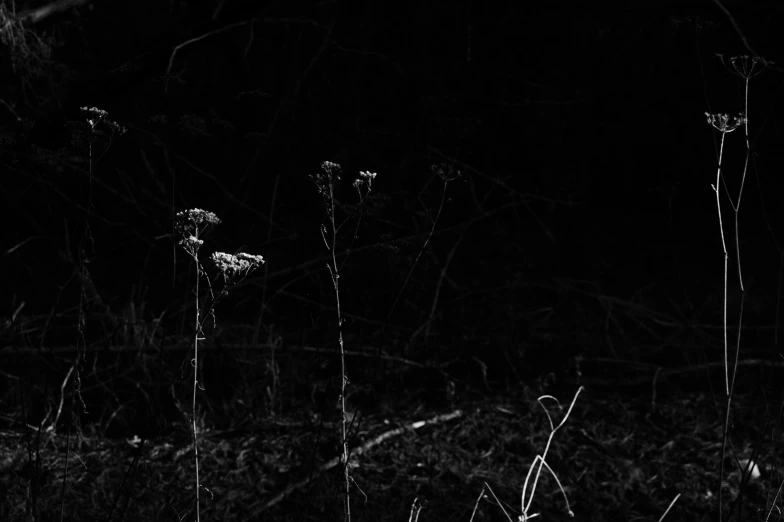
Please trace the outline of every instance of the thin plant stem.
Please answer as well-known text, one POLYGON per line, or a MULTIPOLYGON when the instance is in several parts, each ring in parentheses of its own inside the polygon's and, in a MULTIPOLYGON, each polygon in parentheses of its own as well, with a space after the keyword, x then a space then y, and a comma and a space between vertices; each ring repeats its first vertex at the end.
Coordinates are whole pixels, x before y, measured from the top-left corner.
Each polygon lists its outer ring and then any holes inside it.
MULTIPOLYGON (((199 334, 201 330, 200 319, 199 292, 201 273, 197 256, 195 256, 196 282, 195 302, 196 300, 195 321, 194 352, 194 356, 192 364, 193 368, 192 407, 191 417, 195 464, 196 490, 196 520, 199 522, 200 518, 200 492, 199 469, 199 458, 196 419, 196 399, 198 379, 198 344, 200 339, 199 334)), ((198 224, 196 227, 196 237, 198 237, 198 224)))
MULTIPOLYGON (((85 308, 90 299, 100 302, 100 296, 91 281, 87 265, 90 261, 87 256, 88 242, 90 251, 94 253, 94 240, 90 225, 92 206, 94 171, 94 165, 103 157, 93 158, 93 140, 95 128, 100 124, 109 128, 109 143, 102 154, 106 154, 111 144, 111 137, 114 131, 124 134, 125 128, 108 119, 108 112, 96 108, 80 107, 90 128, 90 133, 88 137, 88 191, 85 221, 85 228, 79 244, 78 260, 79 290, 79 302, 78 307, 76 356, 62 384, 61 391, 61 407, 65 388, 72 371, 74 376, 72 385, 73 391, 70 402, 67 441, 60 504, 60 520, 64 518, 64 500, 70 450, 70 440, 72 425, 79 422, 79 417, 74 415, 76 400, 79 400, 84 411, 88 411, 81 393, 81 380, 80 373, 82 360, 86 352, 86 345, 84 331, 86 324, 86 317, 85 308), (87 292, 91 292, 88 300, 87 292)), ((56 428, 57 415, 52 425, 52 431, 56 428)), ((82 428, 77 424, 77 433, 82 428)))
MULTIPOLYGON (((745 294, 740 255, 739 232, 739 210, 750 158, 749 123, 748 113, 750 79, 761 72, 770 63, 758 56, 736 56, 728 58, 730 71, 744 80, 743 112, 737 117, 731 118, 726 114, 708 115, 708 123, 722 132, 717 179, 714 188, 719 216, 724 254, 724 299, 723 322, 724 345, 725 389, 727 396, 722 441, 721 461, 719 479, 718 511, 720 522, 722 515, 723 493, 721 485, 723 474, 732 398, 737 371, 742 329, 745 294), (728 256, 721 219, 718 183, 721 173, 723 148, 726 134, 743 125, 746 151, 741 179, 736 201, 729 192, 725 182, 724 186, 734 214, 734 234, 738 272, 741 295, 736 346, 735 363, 732 370, 732 380, 729 376, 728 353, 727 297, 728 289, 728 256), (763 65, 754 71, 759 62, 763 65)), ((720 60, 724 63, 724 57, 719 55, 720 60)))
MULTIPOLYGON (((444 164, 431 166, 431 168, 438 176, 442 178, 444 184, 438 209, 436 215, 432 220, 431 227, 429 232, 397 294, 391 306, 387 317, 381 330, 382 335, 386 326, 389 322, 396 306, 404 291, 422 254, 426 249, 435 232, 436 227, 444 207, 449 182, 454 180, 461 176, 462 172, 454 167, 454 160, 451 165, 444 164)), ((426 327, 429 332, 429 319, 426 327)))
MULTIPOLYGON (((331 262, 327 263, 335 295, 338 332, 338 341, 341 369, 339 403, 341 412, 340 435, 342 450, 341 462, 343 467, 343 482, 344 522, 350 522, 351 517, 350 500, 350 486, 353 481, 350 475, 348 440, 349 421, 346 409, 346 387, 349 382, 345 360, 346 354, 342 332, 343 318, 340 302, 340 291, 339 282, 341 266, 337 263, 337 237, 339 229, 343 227, 337 225, 335 215, 336 209, 335 182, 340 179, 341 166, 325 160, 321 166, 325 174, 310 175, 311 180, 315 183, 324 205, 330 227, 328 232, 323 224, 321 229, 322 239, 330 253, 331 262)), ((375 173, 360 171, 360 177, 353 183, 358 193, 361 205, 371 189, 375 173), (363 198, 362 186, 367 190, 363 198)), ((359 226, 354 231, 354 238, 359 226)))
POLYGON ((338 332, 338 341, 340 356, 341 371, 340 388, 341 426, 341 439, 344 488, 344 521, 350 522, 351 515, 350 506, 350 485, 351 481, 349 469, 348 450, 348 419, 346 413, 346 385, 348 381, 345 360, 345 352, 342 331, 342 315, 340 303, 339 278, 339 269, 336 256, 337 238, 337 229, 335 219, 335 209, 334 178, 330 174, 327 178, 328 188, 327 198, 329 221, 331 226, 330 235, 330 242, 331 264, 327 265, 329 270, 335 295, 338 332))

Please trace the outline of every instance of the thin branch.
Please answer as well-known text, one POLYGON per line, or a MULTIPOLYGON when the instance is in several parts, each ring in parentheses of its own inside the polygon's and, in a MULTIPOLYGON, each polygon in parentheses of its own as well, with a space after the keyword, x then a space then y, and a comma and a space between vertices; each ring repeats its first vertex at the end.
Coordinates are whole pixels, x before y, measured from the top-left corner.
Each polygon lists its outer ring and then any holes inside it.
MULTIPOLYGON (((396 428, 383 433, 351 451, 352 457, 357 457, 365 453, 374 447, 391 438, 408 432, 432 425, 447 422, 462 416, 463 412, 460 410, 456 410, 450 413, 436 416, 424 421, 417 421, 402 427, 396 428)), ((291 485, 256 510, 249 518, 254 519, 258 518, 260 514, 281 501, 292 493, 308 485, 312 481, 313 477, 309 477, 291 485)), ((341 464, 342 456, 334 458, 320 466, 316 471, 315 476, 316 477, 333 468, 341 464)))

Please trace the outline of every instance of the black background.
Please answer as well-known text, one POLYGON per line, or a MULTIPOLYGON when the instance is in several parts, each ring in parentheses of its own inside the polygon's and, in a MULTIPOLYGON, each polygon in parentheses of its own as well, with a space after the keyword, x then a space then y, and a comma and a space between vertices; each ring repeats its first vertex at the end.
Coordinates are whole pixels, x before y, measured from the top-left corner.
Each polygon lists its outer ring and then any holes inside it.
MULTIPOLYGON (((484 377, 503 385, 552 372, 570 384, 574 357, 648 360, 667 367, 721 359, 723 256, 714 191, 721 135, 707 123, 705 113, 739 115, 744 109, 745 85, 731 63, 750 65, 758 52, 747 98, 751 148, 739 216, 739 240, 746 291, 743 322, 750 330, 742 350, 771 357, 777 354, 782 241, 781 6, 757 2, 712 2, 474 2, 462 0, 394 2, 100 2, 69 5, 39 20, 6 12, 20 38, 2 40, 2 182, 3 363, 8 391, 17 376, 48 375, 48 388, 58 387, 81 345, 85 384, 106 364, 125 379, 113 380, 111 400, 100 389, 84 399, 94 406, 83 422, 97 422, 126 401, 135 401, 137 415, 111 428, 124 436, 138 421, 157 426, 146 400, 175 382, 187 391, 188 377, 180 379, 194 319, 194 262, 175 244, 173 214, 193 207, 213 211, 224 221, 210 233, 202 250, 263 254, 267 264, 231 291, 216 309, 217 325, 206 326, 205 401, 236 398, 235 377, 243 371, 230 352, 238 345, 263 348, 276 338, 295 355, 282 360, 288 407, 313 391, 308 381, 334 375, 337 334, 335 300, 320 226, 327 223, 320 195, 309 178, 326 159, 344 167, 336 198, 342 203, 338 253, 346 348, 359 353, 400 357, 447 371, 468 392, 482 387, 484 377), (82 106, 104 109, 127 133, 104 132, 89 149, 82 106), (352 183, 361 169, 377 173, 369 206, 360 208, 352 183), (445 162, 463 173, 446 186, 430 167, 445 162), (86 325, 78 332, 83 267, 91 282, 81 301, 86 325), (148 342, 132 342, 134 327, 154 333, 148 342), (143 401, 135 390, 143 374, 150 392, 143 401)), ((722 214, 729 251, 730 322, 736 321, 740 300, 730 199, 737 199, 746 157, 743 127, 723 141, 722 214)), ((366 356, 348 361, 352 381, 374 389, 369 405, 392 393, 428 398, 446 377, 403 376, 400 368, 366 356)), ((20 422, 18 398, 10 391, 3 400, 7 426, 20 422)), ((47 401, 32 398, 29 424, 39 423, 47 401)))

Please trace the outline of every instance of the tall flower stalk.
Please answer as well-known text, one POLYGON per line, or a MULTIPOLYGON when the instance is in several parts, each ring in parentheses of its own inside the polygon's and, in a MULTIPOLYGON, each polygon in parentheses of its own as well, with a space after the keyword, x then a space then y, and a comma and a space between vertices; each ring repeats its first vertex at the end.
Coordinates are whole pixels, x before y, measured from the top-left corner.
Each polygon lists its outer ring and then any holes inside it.
MULTIPOLYGON (((327 263, 327 267, 330 274, 336 301, 338 333, 338 340, 341 367, 340 390, 338 402, 341 412, 340 434, 342 450, 341 463, 343 467, 344 491, 344 522, 350 522, 351 517, 350 504, 350 487, 353 480, 350 475, 348 440, 349 417, 346 410, 346 387, 350 382, 347 375, 345 360, 345 350, 342 332, 343 319, 340 301, 339 281, 340 273, 336 252, 338 232, 342 226, 337 223, 335 211, 337 204, 335 193, 336 185, 340 179, 341 165, 325 160, 321 165, 323 172, 309 176, 316 186, 318 191, 322 198, 329 228, 322 223, 321 230, 322 238, 326 247, 330 252, 332 261, 327 263)), ((361 205, 370 192, 376 173, 360 171, 360 177, 355 180, 352 185, 358 193, 361 205)))
POLYGON ((193 342, 194 356, 191 362, 193 369, 191 425, 195 460, 196 494, 196 521, 200 521, 200 490, 202 486, 199 480, 198 430, 196 420, 196 394, 199 387, 198 376, 198 353, 199 341, 205 340, 203 329, 206 317, 212 315, 214 320, 214 307, 221 298, 227 295, 230 287, 238 283, 264 262, 262 256, 243 253, 229 254, 222 252, 215 252, 209 258, 213 265, 220 273, 223 279, 224 285, 217 297, 213 293, 209 278, 206 278, 211 298, 209 306, 202 316, 199 301, 201 276, 207 275, 199 259, 199 250, 205 241, 201 238, 213 227, 222 222, 214 213, 198 209, 192 209, 177 213, 175 220, 175 228, 181 237, 179 244, 195 262, 196 276, 195 298, 196 302, 194 338, 193 342))

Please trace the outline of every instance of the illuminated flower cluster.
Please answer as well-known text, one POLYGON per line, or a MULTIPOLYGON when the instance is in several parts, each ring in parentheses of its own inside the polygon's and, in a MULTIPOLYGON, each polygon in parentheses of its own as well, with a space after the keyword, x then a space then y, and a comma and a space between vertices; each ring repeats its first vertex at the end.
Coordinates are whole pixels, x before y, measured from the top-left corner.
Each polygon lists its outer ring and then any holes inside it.
POLYGON ((339 174, 342 169, 340 165, 336 163, 328 161, 324 161, 321 165, 322 169, 330 176, 335 175, 339 178, 339 174))
POLYGON ((196 208, 176 213, 175 228, 182 237, 179 243, 192 257, 196 258, 199 249, 203 242, 200 238, 213 226, 220 224, 221 220, 213 213, 196 208))
POLYGON ((372 185, 372 181, 376 178, 377 174, 372 172, 366 171, 360 171, 359 173, 360 177, 356 179, 353 183, 354 188, 356 189, 359 196, 361 202, 363 201, 365 196, 371 191, 372 185), (366 185, 366 191, 364 196, 363 196, 361 188, 366 185))
POLYGON ((309 177, 316 185, 320 195, 323 197, 330 197, 332 185, 335 181, 340 180, 340 174, 342 170, 341 165, 328 161, 323 161, 321 167, 325 173, 320 173, 313 175, 309 175, 309 177))
POLYGON ((86 114, 86 119, 92 130, 95 129, 99 123, 103 123, 113 130, 122 135, 127 129, 118 123, 108 119, 108 112, 96 107, 80 107, 80 110, 86 114))
POLYGON ((727 133, 732 132, 742 125, 748 122, 747 121, 741 112, 737 117, 722 113, 712 114, 705 112, 708 124, 721 132, 727 133))
POLYGON ((224 276, 224 280, 228 283, 238 277, 244 278, 251 272, 264 263, 263 256, 244 253, 233 254, 229 254, 222 252, 216 252, 211 255, 211 261, 222 274, 224 276))

